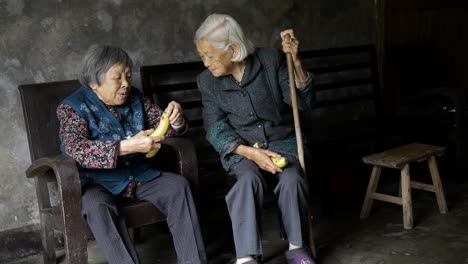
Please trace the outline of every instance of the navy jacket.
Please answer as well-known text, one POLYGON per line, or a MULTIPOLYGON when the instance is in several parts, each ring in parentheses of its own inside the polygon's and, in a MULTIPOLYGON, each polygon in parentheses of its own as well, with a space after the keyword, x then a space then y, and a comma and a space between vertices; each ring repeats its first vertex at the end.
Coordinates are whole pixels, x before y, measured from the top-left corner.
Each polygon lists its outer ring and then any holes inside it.
MULTIPOLYGON (((255 53, 247 57, 247 62, 243 78, 239 86, 230 76, 214 77, 208 69, 198 76, 197 82, 202 95, 204 125, 207 132, 206 138, 220 154, 223 167, 228 171, 231 165, 241 160, 241 156, 232 153, 236 147, 242 144, 251 146, 258 142, 262 148, 266 148, 276 152, 297 156, 297 149, 295 137, 293 115, 290 94, 287 66, 284 54, 275 49, 262 48, 257 49, 255 53)), ((299 110, 305 110, 311 106, 313 99, 311 84, 312 75, 310 74, 304 90, 297 92, 299 110)))

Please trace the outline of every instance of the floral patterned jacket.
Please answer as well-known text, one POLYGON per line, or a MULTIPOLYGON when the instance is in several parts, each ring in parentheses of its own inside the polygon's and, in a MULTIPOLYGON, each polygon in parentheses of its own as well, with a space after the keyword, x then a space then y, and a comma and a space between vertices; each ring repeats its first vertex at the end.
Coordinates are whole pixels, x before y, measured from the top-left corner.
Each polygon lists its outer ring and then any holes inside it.
MULTIPOLYGON (((130 183, 149 180, 159 175, 159 171, 148 172, 149 176, 143 178, 132 175, 131 170, 120 177, 106 177, 98 173, 93 173, 93 171, 102 172, 110 176, 114 172, 136 161, 125 156, 118 156, 120 142, 123 138, 100 140, 91 137, 92 132, 89 121, 85 116, 64 101, 58 107, 56 111, 60 124, 59 136, 62 143, 64 153, 68 155, 76 161, 79 166, 80 178, 82 185, 93 183, 101 184, 115 194, 122 192, 130 183)), ((148 129, 156 126, 163 111, 160 107, 150 102, 148 98, 141 96, 143 111, 144 127, 134 132, 136 133, 143 129, 148 129)), ((121 124, 126 115, 122 114, 118 107, 106 105, 101 102, 100 108, 104 109, 121 124)), ((171 136, 186 132, 186 125, 176 130, 172 128, 169 129, 167 136, 171 136)), ((138 163, 142 162, 146 162, 144 155, 137 155, 138 163)), ((140 93, 135 88, 134 92, 140 93)))

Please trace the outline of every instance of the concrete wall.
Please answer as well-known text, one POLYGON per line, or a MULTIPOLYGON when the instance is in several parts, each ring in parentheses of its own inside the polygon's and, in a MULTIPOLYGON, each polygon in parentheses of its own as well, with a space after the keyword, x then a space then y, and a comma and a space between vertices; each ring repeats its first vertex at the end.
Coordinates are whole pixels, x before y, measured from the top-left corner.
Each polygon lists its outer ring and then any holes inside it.
POLYGON ((192 43, 193 33, 207 15, 214 12, 232 14, 243 26, 247 34, 259 46, 279 46, 279 31, 290 26, 295 27, 303 49, 321 48, 374 43, 374 4, 372 0, 273 0, 267 1, 253 0, 189 0, 185 1, 137 0, 0 0, 0 154, 0 232, 39 223, 33 180, 26 179, 24 172, 30 161, 26 134, 17 86, 21 84, 76 79, 77 65, 88 47, 96 42, 122 46, 134 59, 134 85, 140 87, 139 66, 145 65, 200 60, 192 43))

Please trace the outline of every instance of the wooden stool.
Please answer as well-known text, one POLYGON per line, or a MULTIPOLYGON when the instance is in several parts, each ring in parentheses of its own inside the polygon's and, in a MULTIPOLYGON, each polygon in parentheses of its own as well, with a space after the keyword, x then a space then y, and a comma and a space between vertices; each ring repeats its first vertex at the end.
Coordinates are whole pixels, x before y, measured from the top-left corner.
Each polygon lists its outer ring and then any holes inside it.
POLYGON ((413 216, 412 207, 411 188, 435 192, 440 213, 444 215, 448 211, 435 156, 439 156, 445 153, 445 148, 436 146, 414 143, 406 145, 379 153, 364 157, 363 162, 367 164, 373 165, 373 169, 367 190, 361 213, 361 219, 368 217, 372 206, 373 200, 379 200, 402 205, 403 209, 403 221, 405 229, 412 229, 413 225, 413 216), (382 167, 397 169, 401 169, 401 197, 393 196, 376 192, 382 167), (423 161, 427 160, 433 184, 426 184, 410 180, 409 164, 414 161, 423 161))

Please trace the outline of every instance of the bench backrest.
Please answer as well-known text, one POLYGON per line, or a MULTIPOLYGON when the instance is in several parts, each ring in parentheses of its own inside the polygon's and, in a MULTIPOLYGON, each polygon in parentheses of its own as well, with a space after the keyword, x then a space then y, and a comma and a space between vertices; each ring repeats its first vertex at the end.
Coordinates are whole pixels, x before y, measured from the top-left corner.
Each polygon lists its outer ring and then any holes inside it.
POLYGON ((172 100, 176 101, 181 104, 185 116, 189 123, 189 130, 188 135, 194 143, 198 152, 203 154, 199 159, 200 163, 217 163, 219 159, 215 151, 205 139, 205 132, 203 127, 201 95, 197 87, 196 78, 198 74, 202 72, 205 68, 201 62, 190 62, 188 63, 181 63, 161 65, 142 66, 140 70, 142 82, 142 87, 144 95, 151 99, 157 104, 164 108, 172 100))
POLYGON ((375 49, 373 45, 358 46, 306 51, 301 52, 301 58, 305 68, 315 75, 313 88, 317 97, 312 110, 304 113, 303 129, 310 143, 336 141, 346 142, 353 138, 365 138, 377 132, 380 113, 380 90, 375 49))

